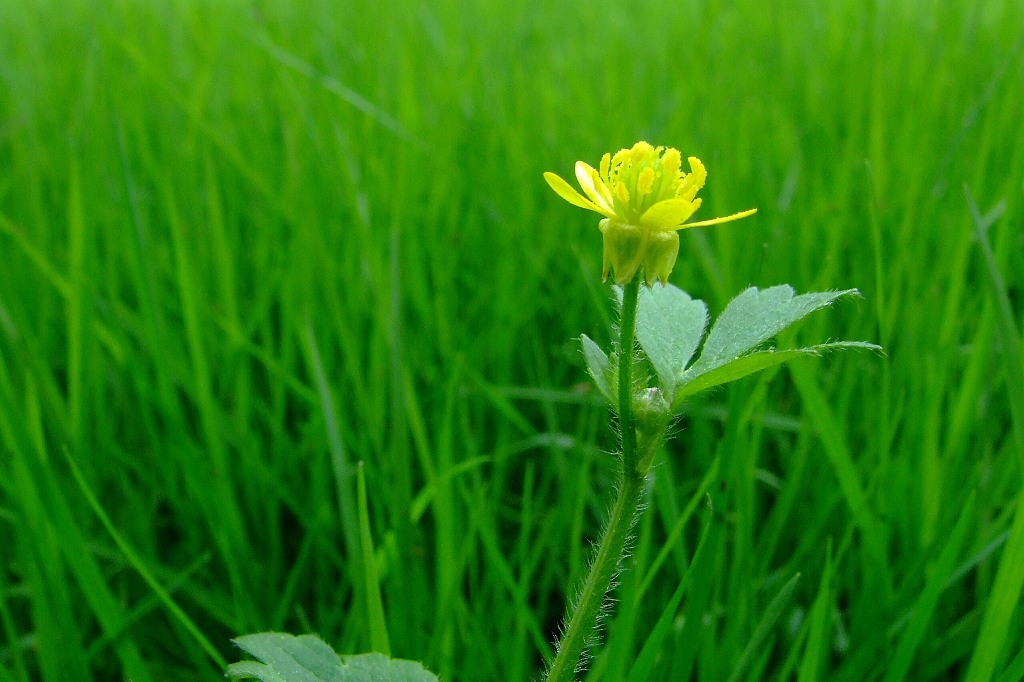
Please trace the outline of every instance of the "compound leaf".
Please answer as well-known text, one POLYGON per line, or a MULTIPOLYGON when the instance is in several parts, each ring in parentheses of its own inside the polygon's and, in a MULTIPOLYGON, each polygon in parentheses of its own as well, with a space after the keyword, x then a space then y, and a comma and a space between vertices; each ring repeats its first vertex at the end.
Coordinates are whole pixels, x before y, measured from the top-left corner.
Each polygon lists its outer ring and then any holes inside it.
POLYGON ((257 679, 263 682, 438 682, 438 677, 425 670, 418 662, 391 659, 378 653, 349 656, 340 656, 315 635, 294 636, 286 633, 259 633, 242 636, 232 642, 259 661, 247 661, 231 664, 227 670, 227 677, 239 679, 257 679))

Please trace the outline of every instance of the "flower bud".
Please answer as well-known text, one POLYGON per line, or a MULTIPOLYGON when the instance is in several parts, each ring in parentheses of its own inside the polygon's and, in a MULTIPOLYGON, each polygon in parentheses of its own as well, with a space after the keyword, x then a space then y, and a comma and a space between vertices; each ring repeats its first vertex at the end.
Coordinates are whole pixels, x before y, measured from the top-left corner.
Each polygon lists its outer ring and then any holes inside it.
POLYGON ((671 418, 671 408, 660 388, 653 387, 645 389, 634 397, 634 417, 636 426, 637 446, 638 457, 637 462, 638 467, 637 472, 641 475, 646 475, 655 454, 664 437, 671 418))
POLYGON ((656 387, 651 387, 641 391, 634 399, 634 415, 637 425, 638 432, 646 432, 652 435, 660 433, 667 426, 670 416, 670 407, 661 389, 656 387))

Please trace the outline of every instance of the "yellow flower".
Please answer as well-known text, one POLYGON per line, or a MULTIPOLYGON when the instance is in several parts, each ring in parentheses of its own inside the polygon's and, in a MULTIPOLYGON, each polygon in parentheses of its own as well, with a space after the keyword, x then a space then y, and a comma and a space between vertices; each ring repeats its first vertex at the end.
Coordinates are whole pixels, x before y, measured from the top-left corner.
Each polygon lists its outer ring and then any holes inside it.
POLYGON ((656 281, 666 284, 677 257, 679 245, 678 230, 733 221, 756 213, 753 209, 714 219, 690 223, 685 222, 699 209, 702 200, 695 195, 704 185, 707 174, 702 162, 695 157, 688 157, 689 173, 681 171, 681 153, 674 148, 654 147, 641 140, 629 149, 603 154, 598 171, 583 161, 576 162, 576 177, 586 197, 582 195, 556 174, 546 171, 544 177, 553 190, 569 203, 605 215, 599 226, 604 238, 603 279, 614 271, 614 282, 621 285, 631 281, 642 265, 648 287, 656 281))

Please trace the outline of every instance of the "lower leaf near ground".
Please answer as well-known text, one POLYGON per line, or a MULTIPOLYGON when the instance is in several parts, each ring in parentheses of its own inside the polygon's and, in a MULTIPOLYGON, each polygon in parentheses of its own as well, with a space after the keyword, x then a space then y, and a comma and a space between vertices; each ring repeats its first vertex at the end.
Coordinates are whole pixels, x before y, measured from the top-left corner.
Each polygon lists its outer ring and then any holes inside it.
POLYGON ((232 642, 258 660, 235 663, 228 667, 227 676, 236 679, 257 679, 263 682, 438 682, 438 678, 417 662, 391 659, 379 653, 340 657, 330 646, 314 635, 295 636, 285 633, 261 633, 242 636, 232 642))

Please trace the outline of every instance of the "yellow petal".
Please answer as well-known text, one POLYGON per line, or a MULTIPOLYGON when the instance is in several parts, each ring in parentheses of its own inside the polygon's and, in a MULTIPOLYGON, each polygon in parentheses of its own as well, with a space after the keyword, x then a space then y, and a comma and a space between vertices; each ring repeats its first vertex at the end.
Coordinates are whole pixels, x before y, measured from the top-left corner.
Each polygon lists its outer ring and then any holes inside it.
POLYGON ((609 188, 605 184, 598 175, 594 168, 582 161, 577 161, 575 168, 577 180, 586 195, 598 206, 599 210, 610 218, 614 216, 609 188))
POLYGON ((700 199, 692 202, 679 198, 662 201, 653 205, 640 217, 639 224, 661 230, 672 230, 676 229, 695 212, 700 205, 700 199))
POLYGON ((552 189, 561 197, 568 202, 576 206, 604 214, 604 211, 590 200, 582 196, 563 179, 555 173, 549 172, 544 172, 544 178, 552 189))
POLYGON ((751 215, 757 212, 757 209, 755 208, 718 218, 681 225, 678 229, 684 229, 694 227, 708 226, 738 220, 751 215))

